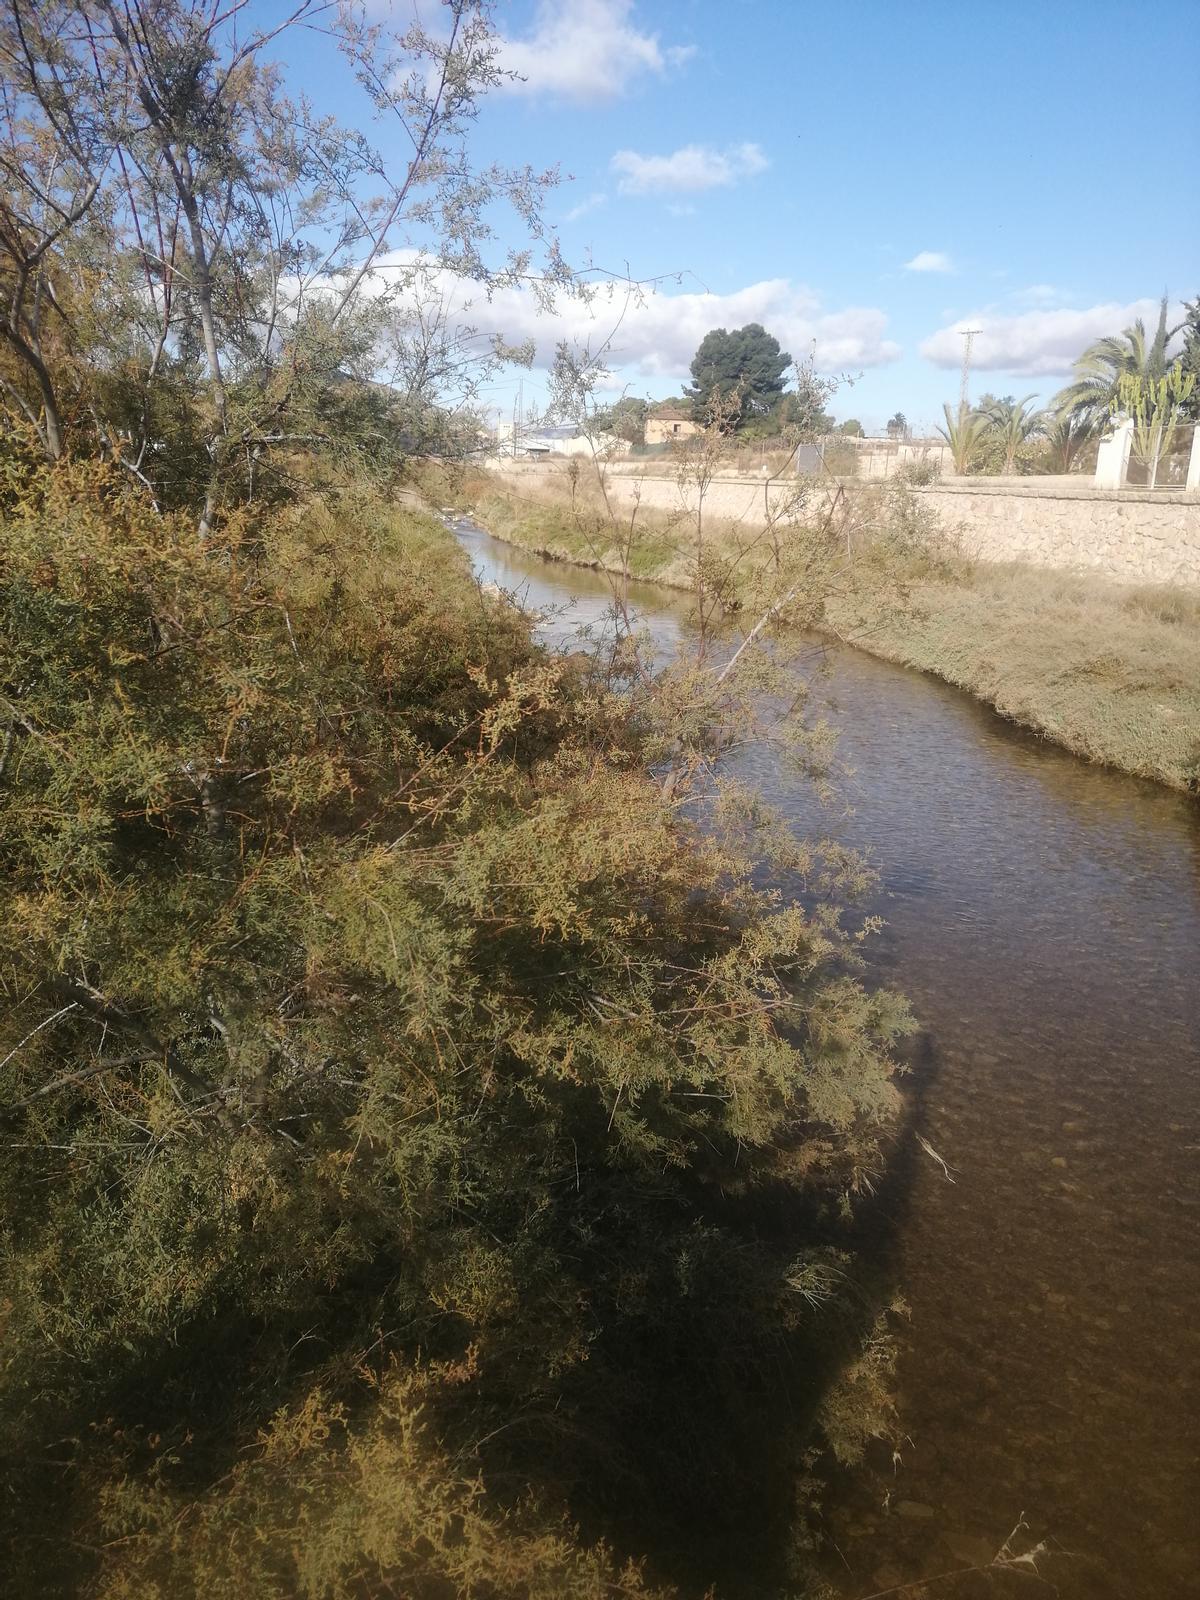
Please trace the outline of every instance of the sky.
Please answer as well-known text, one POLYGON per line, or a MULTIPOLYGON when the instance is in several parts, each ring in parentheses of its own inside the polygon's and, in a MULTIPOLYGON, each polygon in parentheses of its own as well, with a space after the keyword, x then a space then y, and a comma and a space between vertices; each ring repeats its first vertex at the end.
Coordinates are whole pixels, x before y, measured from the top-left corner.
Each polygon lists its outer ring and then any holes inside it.
MULTIPOLYGON (((801 0, 514 0, 496 5, 502 64, 520 77, 484 101, 472 140, 476 158, 559 167, 563 180, 546 205, 569 262, 644 285, 633 304, 625 290, 543 317, 528 296, 504 295, 485 312, 510 338, 535 338, 535 371, 501 375, 488 398, 506 414, 520 380, 526 402, 544 399, 544 373, 559 338, 610 340, 608 389, 659 398, 680 392, 697 345, 709 328, 760 322, 797 361, 813 353, 819 370, 845 378, 830 409, 877 432, 897 409, 924 432, 958 396, 964 327, 974 328, 970 398, 984 393, 1051 396, 1084 345, 1141 317, 1153 323, 1164 291, 1175 309, 1200 294, 1200 125, 1191 102, 1191 59, 1200 45, 1200 0, 1161 0, 1137 8, 1107 0, 1009 0, 1001 6, 874 0, 817 5, 801 0)), ((318 47, 293 43, 293 73, 319 104, 340 93, 318 47)), ((436 0, 415 0, 424 23, 439 26, 436 0)), ((407 10, 414 0, 371 0, 376 13, 407 10)))

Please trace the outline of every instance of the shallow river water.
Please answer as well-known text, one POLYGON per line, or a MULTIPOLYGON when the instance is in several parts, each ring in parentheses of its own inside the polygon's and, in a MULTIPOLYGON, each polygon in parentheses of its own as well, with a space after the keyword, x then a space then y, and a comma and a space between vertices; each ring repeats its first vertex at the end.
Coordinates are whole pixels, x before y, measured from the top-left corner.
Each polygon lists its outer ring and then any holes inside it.
MULTIPOLYGON (((1056 1554, 1041 1566, 1065 1600, 1146 1600, 1200 1594, 1200 808, 1194 800, 1090 766, 1022 732, 938 680, 839 648, 815 691, 840 731, 840 757, 853 771, 830 808, 764 756, 750 765, 763 792, 800 827, 863 848, 881 873, 877 908, 888 922, 873 960, 909 998, 926 1034, 918 1078, 920 1131, 950 1167, 953 1183, 931 1158, 917 1158, 891 1231, 891 1272, 910 1309, 898 1371, 903 1460, 893 1476, 863 1473, 828 1506, 840 1588, 853 1597, 986 1560, 1024 1514, 1023 1545, 1042 1539, 1056 1554)), ((546 563, 449 518, 482 575, 539 609, 570 606, 547 626, 557 639, 604 614, 610 593, 602 575, 546 563)), ((668 650, 685 628, 683 609, 660 590, 636 592, 636 610, 668 650)), ((929 1594, 1054 1593, 1031 1577, 1008 1577, 995 1589, 931 1584, 929 1594)))

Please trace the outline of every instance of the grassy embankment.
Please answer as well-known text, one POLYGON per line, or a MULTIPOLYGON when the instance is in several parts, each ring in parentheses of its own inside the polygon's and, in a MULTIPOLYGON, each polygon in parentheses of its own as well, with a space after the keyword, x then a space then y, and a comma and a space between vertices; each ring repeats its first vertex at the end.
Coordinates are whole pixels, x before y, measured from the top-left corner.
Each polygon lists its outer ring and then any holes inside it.
MULTIPOLYGON (((1194 793, 1200 783, 1200 594, 1179 587, 1118 585, 1098 577, 1019 564, 972 562, 917 498, 891 489, 858 504, 849 557, 824 601, 823 625, 833 634, 885 659, 930 672, 992 706, 1004 716, 1086 759, 1194 793)), ((430 491, 467 506, 495 536, 549 557, 620 571, 638 579, 687 588, 694 558, 695 534, 691 521, 640 510, 631 536, 627 523, 609 520, 594 491, 580 490, 569 500, 564 479, 519 490, 486 473, 468 473, 452 484, 439 478, 430 491)), ((716 550, 746 549, 747 530, 706 518, 706 536, 716 550)), ((746 559, 747 570, 770 557, 770 542, 761 539, 746 559)))

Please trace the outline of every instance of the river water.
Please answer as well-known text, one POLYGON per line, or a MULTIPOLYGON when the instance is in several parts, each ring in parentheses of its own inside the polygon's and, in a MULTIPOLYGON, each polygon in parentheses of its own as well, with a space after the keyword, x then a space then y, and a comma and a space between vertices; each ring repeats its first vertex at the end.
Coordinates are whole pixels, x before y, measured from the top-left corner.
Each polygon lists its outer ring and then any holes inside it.
MULTIPOLYGON (((854 1597, 924 1577, 931 1596, 1055 1592, 1026 1574, 930 1580, 994 1554, 1023 1515, 1020 1550, 1043 1541, 1052 1553, 1038 1565, 1065 1600, 1155 1600, 1200 1594, 1200 806, 1157 786, 1094 768, 1023 732, 936 679, 837 648, 814 692, 840 730, 839 755, 852 771, 830 807, 763 755, 749 764, 762 791, 799 827, 864 849, 881 874, 876 908, 887 920, 873 961, 909 998, 926 1034, 918 1073, 918 1129, 951 1169, 918 1152, 891 1228, 889 1271, 909 1308, 898 1371, 902 1464, 854 1474, 827 1506, 837 1588, 854 1597)), ((556 643, 604 617, 610 594, 602 574, 545 563, 450 517, 481 575, 551 616, 543 631, 556 643)), ((685 609, 662 591, 643 587, 632 595, 637 612, 666 650, 686 632, 685 609)))

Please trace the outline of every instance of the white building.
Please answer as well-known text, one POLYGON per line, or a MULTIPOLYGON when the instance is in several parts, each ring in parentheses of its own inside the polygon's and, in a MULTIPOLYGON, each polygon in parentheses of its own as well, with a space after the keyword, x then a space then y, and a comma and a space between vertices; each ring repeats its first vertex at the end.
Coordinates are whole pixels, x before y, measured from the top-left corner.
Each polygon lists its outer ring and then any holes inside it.
POLYGON ((627 442, 609 434, 589 436, 579 427, 572 425, 525 425, 516 430, 515 440, 513 422, 500 420, 496 428, 496 454, 501 457, 514 457, 520 459, 544 459, 562 457, 602 455, 606 457, 625 453, 630 448, 627 442))

